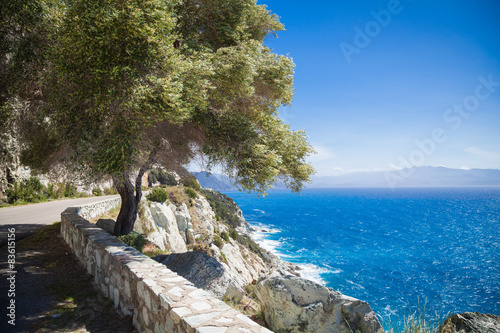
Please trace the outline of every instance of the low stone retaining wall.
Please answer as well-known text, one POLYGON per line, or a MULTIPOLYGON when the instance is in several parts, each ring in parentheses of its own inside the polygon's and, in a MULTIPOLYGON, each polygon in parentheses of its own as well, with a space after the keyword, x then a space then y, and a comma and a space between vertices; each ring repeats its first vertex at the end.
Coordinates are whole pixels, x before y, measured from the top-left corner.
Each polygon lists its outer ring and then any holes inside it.
POLYGON ((83 205, 78 207, 78 215, 79 215, 86 219, 90 219, 94 217, 99 216, 103 214, 113 208, 117 206, 121 203, 121 197, 115 197, 117 198, 112 198, 89 204, 83 205))
POLYGON ((63 237, 90 274, 94 277, 95 282, 105 294, 113 300, 115 305, 123 314, 132 315, 134 326, 141 332, 189 332, 212 333, 253 332, 272 332, 257 324, 239 312, 213 297, 206 292, 193 286, 190 282, 158 263, 125 244, 79 215, 83 212, 88 215, 98 214, 96 207, 105 207, 105 202, 90 205, 94 208, 84 206, 67 208, 61 215, 61 232, 63 237))

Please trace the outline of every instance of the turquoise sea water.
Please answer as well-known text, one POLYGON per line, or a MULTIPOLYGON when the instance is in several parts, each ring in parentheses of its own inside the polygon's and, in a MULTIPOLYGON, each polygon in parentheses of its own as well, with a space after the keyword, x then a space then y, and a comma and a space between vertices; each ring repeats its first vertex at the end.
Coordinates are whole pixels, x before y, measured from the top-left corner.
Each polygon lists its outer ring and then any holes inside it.
POLYGON ((428 189, 306 189, 300 196, 286 191, 273 191, 263 199, 252 194, 233 192, 225 193, 235 200, 242 210, 246 219, 260 230, 255 235, 266 249, 274 251, 285 260, 301 264, 304 276, 322 283, 347 295, 367 301, 382 319, 386 327, 389 315, 393 323, 414 311, 418 304, 425 304, 425 311, 433 316, 443 317, 448 313, 475 311, 500 315, 500 188, 464 188, 428 189))

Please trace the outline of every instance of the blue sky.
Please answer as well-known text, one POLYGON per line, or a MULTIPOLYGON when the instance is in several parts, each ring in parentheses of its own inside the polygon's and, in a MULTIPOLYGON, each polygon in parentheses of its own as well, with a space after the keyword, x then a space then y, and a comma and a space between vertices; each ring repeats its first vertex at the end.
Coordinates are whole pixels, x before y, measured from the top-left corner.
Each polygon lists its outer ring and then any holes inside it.
POLYGON ((280 115, 294 130, 306 129, 311 143, 319 153, 310 159, 318 171, 317 176, 333 175, 352 171, 385 170, 415 165, 444 166, 454 168, 500 168, 500 0, 460 1, 409 1, 314 1, 258 0, 279 17, 287 31, 280 32, 278 38, 268 37, 265 42, 275 53, 289 55, 296 64, 294 101, 291 107, 280 109, 280 115))

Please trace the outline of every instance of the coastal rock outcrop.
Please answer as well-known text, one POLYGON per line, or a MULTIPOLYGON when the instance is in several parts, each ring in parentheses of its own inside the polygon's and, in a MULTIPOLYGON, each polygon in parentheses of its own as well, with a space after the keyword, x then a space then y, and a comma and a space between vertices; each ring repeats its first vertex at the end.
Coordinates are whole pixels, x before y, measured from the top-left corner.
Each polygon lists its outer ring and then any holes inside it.
POLYGON ((500 316, 496 316, 491 314, 484 314, 476 312, 466 312, 459 314, 455 314, 445 320, 439 328, 439 333, 475 333, 479 332, 484 333, 496 333, 500 332, 500 316))
POLYGON ((262 303, 265 318, 271 329, 276 332, 337 332, 341 333, 362 332, 367 333, 384 332, 375 313, 366 302, 346 296, 329 288, 320 285, 311 281, 293 276, 275 276, 258 282, 255 291, 258 298, 262 303))
MULTIPOLYGON (((358 331, 366 333, 375 333, 383 330, 375 314, 367 303, 344 295, 313 282, 298 277, 300 270, 298 266, 283 261, 274 255, 263 250, 251 239, 251 227, 244 219, 241 211, 232 199, 220 193, 205 189, 194 198, 186 195, 182 187, 168 188, 169 201, 162 203, 143 201, 139 210, 139 220, 135 223, 134 231, 145 234, 148 240, 173 254, 158 256, 155 259, 193 283, 197 287, 207 290, 216 297, 238 303, 244 296, 246 290, 254 290, 265 315, 265 320, 275 332, 331 332, 350 333, 358 331)), ((258 312, 258 304, 254 309, 258 312)))
POLYGON ((170 269, 193 283, 196 287, 201 288, 210 292, 218 299, 230 299, 236 302, 240 301, 244 294, 243 287, 229 275, 225 268, 215 259, 202 252, 196 251, 180 253, 163 256, 158 256, 153 258, 166 266, 170 269))
MULTIPOLYGON (((207 199, 202 194, 197 197, 185 202, 179 202, 175 204, 169 201, 164 203, 141 201, 139 211, 139 218, 134 226, 134 231, 146 235, 146 239, 153 243, 161 249, 174 253, 183 253, 188 251, 188 247, 192 248, 197 244, 207 243, 208 254, 218 260, 228 275, 238 284, 242 286, 249 284, 254 280, 258 280, 261 276, 270 274, 272 267, 265 263, 263 259, 235 239, 227 236, 230 232, 228 225, 216 219, 216 215, 207 199), (223 243, 219 246, 213 245, 216 237, 223 243), (224 233, 225 237, 219 237, 224 233)), ((234 219, 238 222, 240 234, 249 229, 248 223, 244 220, 241 211, 233 201, 229 202, 225 199, 221 204, 231 204, 230 208, 234 215, 234 219)))

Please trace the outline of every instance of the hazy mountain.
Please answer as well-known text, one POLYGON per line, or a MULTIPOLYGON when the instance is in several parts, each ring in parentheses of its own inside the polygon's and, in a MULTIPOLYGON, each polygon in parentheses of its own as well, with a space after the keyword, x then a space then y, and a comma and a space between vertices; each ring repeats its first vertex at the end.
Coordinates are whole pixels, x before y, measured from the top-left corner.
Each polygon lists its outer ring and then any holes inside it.
POLYGON ((414 167, 406 169, 388 171, 368 172, 359 172, 336 176, 326 177, 313 177, 313 183, 306 186, 312 188, 347 187, 444 187, 477 186, 500 186, 500 169, 474 169, 466 170, 441 167, 414 167))
POLYGON ((239 190, 230 179, 230 178, 226 176, 213 173, 209 173, 204 171, 200 172, 191 172, 197 179, 203 188, 211 188, 217 191, 226 191, 239 190))
MULTIPOLYGON (((406 169, 389 171, 365 172, 357 172, 337 176, 321 177, 313 177, 313 184, 304 184, 308 188, 357 187, 456 187, 479 186, 500 186, 500 169, 474 169, 466 170, 441 167, 415 167, 406 169)), ((238 188, 230 178, 226 176, 218 174, 205 172, 192 172, 203 188, 210 188, 220 191, 229 191, 238 190, 238 188)), ((285 189, 284 185, 278 182, 274 187, 276 189, 285 189)))

